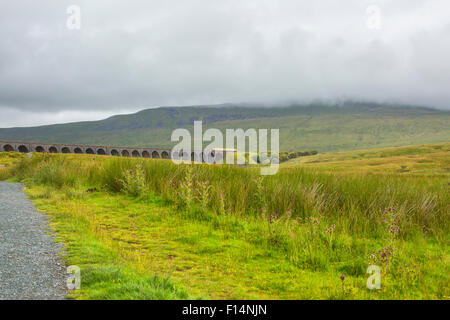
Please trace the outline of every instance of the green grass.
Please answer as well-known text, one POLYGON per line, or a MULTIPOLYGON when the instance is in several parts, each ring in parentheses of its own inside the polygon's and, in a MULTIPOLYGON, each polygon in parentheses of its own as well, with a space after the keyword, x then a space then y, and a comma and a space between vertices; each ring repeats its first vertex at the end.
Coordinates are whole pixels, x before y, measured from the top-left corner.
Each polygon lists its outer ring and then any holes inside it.
POLYGON ((62 241, 65 246, 63 257, 67 265, 78 265, 81 269, 82 284, 80 291, 73 291, 69 297, 83 299, 185 299, 192 298, 186 291, 175 287, 172 281, 165 275, 150 275, 138 269, 136 265, 129 263, 129 259, 133 252, 128 253, 120 243, 116 243, 107 237, 99 227, 99 219, 92 216, 96 206, 91 207, 89 197, 68 188, 63 193, 50 190, 46 187, 33 187, 27 191, 30 197, 40 209, 48 212, 51 217, 51 226, 58 234, 57 241, 62 241), (85 199, 86 203, 81 204, 80 199, 85 199))
POLYGON ((13 152, 0 152, 0 165, 8 166, 9 165, 21 159, 26 157, 26 154, 13 152))
POLYGON ((36 155, 30 159, 23 159, 8 169, 12 177, 27 184, 29 194, 39 208, 49 214, 58 237, 66 246, 68 264, 79 265, 82 269, 82 291, 74 297, 86 299, 98 298, 157 299, 194 297, 220 299, 444 299, 450 297, 448 271, 449 174, 442 170, 441 155, 436 156, 434 150, 448 154, 448 144, 414 147, 407 150, 384 150, 323 156, 320 161, 335 160, 352 162, 356 168, 363 157, 374 159, 413 155, 430 156, 434 167, 425 173, 381 173, 369 166, 354 171, 317 168, 320 164, 286 166, 275 176, 261 178, 257 169, 210 165, 178 166, 169 161, 119 158, 83 155, 36 155), (366 288, 366 269, 371 263, 382 266, 382 290, 372 292, 366 288), (386 265, 379 252, 384 246, 393 252, 386 265), (401 231, 392 234, 387 231, 393 224, 393 215, 401 231), (143 179, 126 179, 127 175, 135 176, 143 174, 143 179), (139 180, 142 188, 131 185, 139 180), (344 285, 339 277, 346 274, 344 285))
POLYGON ((412 174, 417 175, 448 175, 450 172, 450 143, 441 143, 418 146, 412 146, 396 147, 377 149, 371 149, 331 153, 325 153, 314 156, 310 156, 294 159, 282 164, 283 167, 288 168, 298 167, 313 168, 320 171, 346 173, 357 172, 367 172, 381 174, 391 174, 409 176, 412 174))
POLYGON ((26 157, 26 155, 22 153, 8 152, 0 152, 0 181, 3 181, 8 179, 9 178, 9 174, 8 167, 9 166, 17 161, 26 157))

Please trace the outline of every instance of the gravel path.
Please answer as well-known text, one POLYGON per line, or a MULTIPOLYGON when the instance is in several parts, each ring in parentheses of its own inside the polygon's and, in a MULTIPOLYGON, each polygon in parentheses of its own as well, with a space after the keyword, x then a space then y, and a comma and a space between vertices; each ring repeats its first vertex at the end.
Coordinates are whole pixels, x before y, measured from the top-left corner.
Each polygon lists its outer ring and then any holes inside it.
POLYGON ((0 299, 63 299, 67 292, 65 283, 67 278, 63 264, 58 255, 62 245, 55 243, 49 234, 48 225, 46 216, 36 211, 32 204, 23 193, 21 184, 0 182, 0 299))

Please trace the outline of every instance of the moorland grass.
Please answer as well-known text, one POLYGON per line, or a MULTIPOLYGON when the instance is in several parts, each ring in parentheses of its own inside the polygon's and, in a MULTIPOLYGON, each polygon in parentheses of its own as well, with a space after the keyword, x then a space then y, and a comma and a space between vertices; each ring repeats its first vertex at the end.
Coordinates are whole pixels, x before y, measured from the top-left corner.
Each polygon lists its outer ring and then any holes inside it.
MULTIPOLYGON (((175 165, 170 161, 120 158, 85 155, 37 155, 20 161, 8 170, 11 176, 31 187, 28 191, 38 206, 52 217, 55 229, 66 244, 71 263, 80 265, 88 274, 95 274, 99 268, 108 274, 121 265, 140 277, 170 278, 171 290, 185 290, 195 296, 218 298, 415 299, 427 298, 442 299, 448 297, 448 266, 449 176, 445 174, 423 175, 376 174, 368 170, 342 173, 306 167, 282 168, 276 176, 261 177, 257 168, 208 165, 175 165), (382 267, 382 290, 369 291, 366 287, 366 269, 371 263, 382 267), (99 253, 110 250, 114 259, 109 260, 99 253), (346 277, 343 284, 340 277, 343 273, 346 277), (141 174, 143 179, 132 179, 141 174), (88 269, 92 263, 96 268, 88 269)), ((133 297, 133 286, 127 288, 127 296, 116 292, 121 287, 111 280, 86 282, 81 297, 128 298, 145 298, 138 289, 133 297)), ((165 295, 152 295, 154 299, 165 295)), ((171 294, 175 298, 183 295, 171 294)))
POLYGON ((22 153, 10 152, 0 152, 0 181, 3 181, 8 179, 10 175, 9 173, 8 166, 9 166, 13 163, 14 163, 23 158, 27 156, 26 155, 22 153))
POLYGON ((345 174, 357 172, 368 172, 380 174, 399 175, 405 176, 406 178, 412 175, 448 175, 450 172, 450 143, 441 143, 439 144, 434 144, 415 146, 396 147, 377 149, 371 149, 352 151, 329 153, 323 153, 312 157, 310 156, 298 158, 282 164, 286 168, 299 166, 309 168, 313 168, 317 170, 345 174))

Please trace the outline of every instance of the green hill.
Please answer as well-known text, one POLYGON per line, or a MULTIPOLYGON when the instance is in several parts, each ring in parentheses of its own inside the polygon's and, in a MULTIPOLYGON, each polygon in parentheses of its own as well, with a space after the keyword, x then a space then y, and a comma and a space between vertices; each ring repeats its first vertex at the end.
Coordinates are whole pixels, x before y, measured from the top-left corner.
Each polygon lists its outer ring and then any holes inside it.
POLYGON ((166 107, 144 110, 134 114, 116 116, 99 121, 70 123, 26 128, 16 128, 0 129, 0 139, 5 140, 49 142, 154 147, 169 147, 173 145, 170 141, 171 132, 177 128, 191 128, 194 120, 203 120, 204 128, 213 127, 221 129, 232 128, 280 128, 280 147, 281 151, 314 150, 324 152, 407 145, 412 145, 450 141, 450 112, 428 108, 368 103, 347 102, 339 105, 312 104, 306 105, 293 105, 286 107, 261 107, 231 104, 210 106, 166 107))

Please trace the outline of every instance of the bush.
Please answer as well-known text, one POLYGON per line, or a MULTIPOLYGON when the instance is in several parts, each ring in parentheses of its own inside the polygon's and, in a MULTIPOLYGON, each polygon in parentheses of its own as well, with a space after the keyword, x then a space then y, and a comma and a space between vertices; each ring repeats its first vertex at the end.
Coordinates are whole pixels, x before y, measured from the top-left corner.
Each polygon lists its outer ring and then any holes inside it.
POLYGON ((128 170, 124 171, 123 175, 123 179, 121 179, 122 186, 122 190, 127 194, 131 196, 137 197, 142 195, 146 189, 145 172, 140 164, 137 164, 134 170, 128 170))

